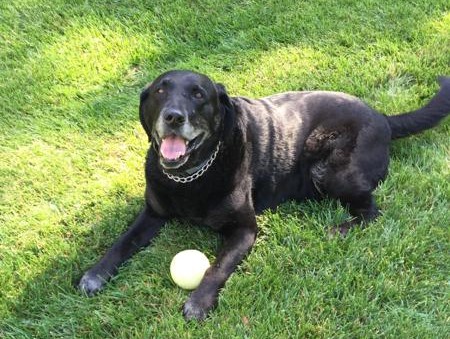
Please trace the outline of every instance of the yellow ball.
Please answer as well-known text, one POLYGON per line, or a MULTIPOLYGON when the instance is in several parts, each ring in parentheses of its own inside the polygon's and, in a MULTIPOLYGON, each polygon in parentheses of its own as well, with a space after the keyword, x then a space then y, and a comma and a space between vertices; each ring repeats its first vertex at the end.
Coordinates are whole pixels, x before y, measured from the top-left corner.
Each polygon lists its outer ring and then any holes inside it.
POLYGON ((173 281, 180 287, 187 290, 192 290, 198 287, 206 271, 210 266, 209 260, 207 258, 203 253, 197 250, 184 250, 175 255, 170 265, 170 271, 173 281))

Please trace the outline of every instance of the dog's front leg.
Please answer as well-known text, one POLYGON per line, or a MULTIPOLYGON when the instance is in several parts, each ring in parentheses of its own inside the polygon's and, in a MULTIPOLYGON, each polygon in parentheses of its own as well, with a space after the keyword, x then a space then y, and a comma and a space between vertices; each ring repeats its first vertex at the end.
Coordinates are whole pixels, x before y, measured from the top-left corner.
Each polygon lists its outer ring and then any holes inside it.
POLYGON ((97 264, 95 265, 84 274, 79 283, 79 288, 90 296, 94 294, 102 288, 106 281, 116 274, 119 266, 136 252, 140 248, 147 245, 157 234, 166 221, 165 219, 153 217, 149 212, 147 206, 140 214, 131 226, 116 242, 97 264))
POLYGON ((250 250, 255 241, 257 230, 256 219, 253 209, 250 209, 243 213, 237 213, 235 221, 224 228, 223 237, 223 244, 215 262, 206 272, 199 286, 190 296, 190 297, 183 307, 183 313, 186 320, 194 319, 201 320, 205 319, 209 311, 216 305, 219 291, 229 277, 250 250))

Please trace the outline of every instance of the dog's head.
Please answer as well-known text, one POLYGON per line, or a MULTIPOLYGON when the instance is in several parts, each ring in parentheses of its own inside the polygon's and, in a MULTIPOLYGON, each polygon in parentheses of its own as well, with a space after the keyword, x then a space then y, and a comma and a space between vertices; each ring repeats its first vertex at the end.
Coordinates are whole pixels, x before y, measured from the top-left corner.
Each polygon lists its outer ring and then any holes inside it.
POLYGON ((142 92, 140 102, 140 120, 146 132, 154 147, 158 150, 161 166, 166 169, 188 169, 196 166, 206 159, 217 145, 220 139, 225 138, 234 123, 234 116, 233 107, 223 86, 212 82, 207 76, 189 71, 169 71, 159 76, 142 92))

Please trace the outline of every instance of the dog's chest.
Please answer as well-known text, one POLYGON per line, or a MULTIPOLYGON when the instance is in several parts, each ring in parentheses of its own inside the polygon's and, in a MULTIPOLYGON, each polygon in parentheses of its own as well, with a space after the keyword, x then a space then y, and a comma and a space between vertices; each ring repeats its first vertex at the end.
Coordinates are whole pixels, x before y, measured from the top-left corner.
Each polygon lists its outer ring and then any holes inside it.
POLYGON ((202 179, 188 184, 176 183, 171 183, 151 182, 149 187, 152 187, 147 194, 147 199, 151 198, 151 201, 156 202, 159 208, 165 216, 187 219, 197 223, 202 223, 212 209, 217 206, 226 194, 223 190, 223 187, 214 182, 205 182, 202 179))

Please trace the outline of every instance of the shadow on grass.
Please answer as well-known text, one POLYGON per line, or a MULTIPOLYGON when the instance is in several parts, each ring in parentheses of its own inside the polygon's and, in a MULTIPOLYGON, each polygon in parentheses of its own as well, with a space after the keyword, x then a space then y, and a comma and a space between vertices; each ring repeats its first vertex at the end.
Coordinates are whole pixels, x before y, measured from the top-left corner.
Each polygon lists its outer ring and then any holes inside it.
MULTIPOLYGON (((20 296, 8 306, 11 315, 6 319, 0 320, 1 335, 16 337, 20 334, 39 337, 85 335, 112 335, 123 326, 138 327, 144 319, 153 318, 149 323, 157 324, 166 313, 182 321, 180 309, 188 294, 175 286, 170 279, 169 268, 171 259, 177 252, 189 248, 197 248, 213 258, 220 241, 219 237, 207 228, 193 226, 187 223, 174 220, 168 224, 150 246, 144 248, 120 268, 119 274, 108 283, 103 291, 91 298, 82 294, 76 286, 83 273, 100 259, 114 242, 129 226, 138 214, 144 203, 142 198, 127 196, 118 198, 109 207, 90 205, 69 219, 62 222, 67 227, 76 224, 85 225, 67 234, 66 241, 70 246, 64 255, 49 259, 45 265, 46 269, 29 281, 20 296), (98 222, 93 222, 88 218, 95 213, 98 222), (123 308, 125 314, 119 314, 123 308)), ((113 195, 122 192, 109 192, 113 195)))
MULTIPOLYGON (((434 18, 439 10, 439 3, 432 8, 425 4, 417 4, 409 7, 394 3, 381 7, 377 2, 351 3, 342 8, 335 7, 331 1, 305 2, 286 1, 282 3, 232 2, 215 1, 200 3, 177 1, 153 5, 133 1, 125 2, 112 2, 97 1, 71 5, 63 3, 42 2, 20 9, 19 25, 24 27, 23 35, 32 33, 36 40, 33 46, 34 54, 30 57, 25 52, 20 53, 18 70, 36 71, 33 77, 20 77, 8 83, 15 88, 23 88, 6 107, 9 118, 4 125, 5 136, 20 134, 27 130, 39 134, 52 133, 55 129, 78 129, 82 132, 95 134, 101 131, 118 130, 130 121, 137 121, 137 100, 139 91, 147 81, 163 71, 174 68, 191 68, 230 80, 239 74, 251 64, 256 63, 268 52, 291 46, 298 46, 308 51, 318 51, 321 57, 332 58, 334 54, 347 50, 364 50, 381 39, 391 41, 401 46, 401 41, 415 36, 425 21, 434 18), (90 27, 99 25, 104 33, 112 32, 124 40, 137 35, 140 46, 132 47, 115 72, 89 91, 75 90, 76 84, 65 84, 64 79, 54 78, 51 60, 39 60, 47 49, 57 49, 64 41, 64 37, 68 30, 84 26, 90 27), (59 87, 70 87, 69 102, 58 104, 58 96, 47 101, 41 99, 47 97, 59 87), (48 64, 44 74, 38 74, 42 62, 48 64), (39 13, 39 20, 31 21, 34 13, 39 13), (152 48, 151 56, 145 53, 145 48, 152 48), (32 23, 33 30, 27 27, 28 22, 32 23), (353 31, 355 26, 361 29, 357 32, 353 31)), ((332 89, 327 80, 334 72, 315 75, 316 66, 308 72, 299 75, 306 77, 317 76, 322 80, 309 83, 306 79, 290 82, 290 89, 302 89, 301 85, 332 89)), ((371 79, 371 83, 385 84, 389 79, 384 74, 378 79, 371 79)), ((252 78, 255 69, 250 68, 246 74, 252 78)), ((347 65, 351 73, 355 71, 353 65, 347 65)), ((283 75, 278 75, 283 83, 287 81, 283 75)), ((344 80, 343 87, 333 89, 346 91, 344 80)), ((274 74, 269 74, 267 78, 273 78, 274 74)), ((310 61, 314 64, 314 54, 310 61)), ((79 54, 87 52, 80 49, 79 54)), ((276 56, 271 62, 276 63, 276 56)))

